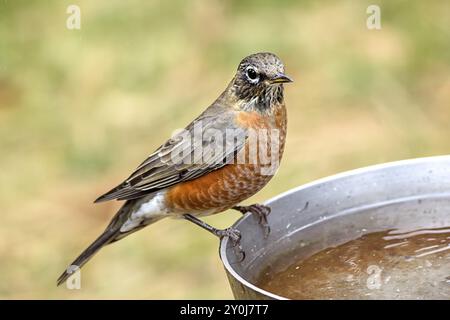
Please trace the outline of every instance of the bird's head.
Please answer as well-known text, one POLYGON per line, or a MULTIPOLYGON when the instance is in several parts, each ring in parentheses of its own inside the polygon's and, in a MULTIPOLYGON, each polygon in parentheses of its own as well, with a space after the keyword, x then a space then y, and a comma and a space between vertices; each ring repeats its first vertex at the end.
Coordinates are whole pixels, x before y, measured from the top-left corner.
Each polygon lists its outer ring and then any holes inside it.
POLYGON ((284 73, 284 66, 281 60, 275 54, 269 53, 257 53, 248 56, 242 60, 238 67, 237 72, 232 82, 231 89, 241 108, 247 110, 269 111, 270 108, 283 101, 283 84, 294 81, 284 73))

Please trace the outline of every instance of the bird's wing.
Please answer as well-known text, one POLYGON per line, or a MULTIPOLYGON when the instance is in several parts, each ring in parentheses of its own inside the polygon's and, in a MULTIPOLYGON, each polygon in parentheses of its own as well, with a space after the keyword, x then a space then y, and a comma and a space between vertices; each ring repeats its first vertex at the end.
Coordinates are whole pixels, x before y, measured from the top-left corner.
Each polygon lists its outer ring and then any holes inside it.
POLYGON ((233 162, 237 154, 243 147, 247 138, 247 130, 235 123, 235 112, 225 107, 216 104, 211 106, 184 130, 175 135, 153 153, 133 172, 129 178, 115 188, 98 198, 95 202, 100 202, 114 199, 123 200, 135 199, 185 181, 192 180, 233 162))

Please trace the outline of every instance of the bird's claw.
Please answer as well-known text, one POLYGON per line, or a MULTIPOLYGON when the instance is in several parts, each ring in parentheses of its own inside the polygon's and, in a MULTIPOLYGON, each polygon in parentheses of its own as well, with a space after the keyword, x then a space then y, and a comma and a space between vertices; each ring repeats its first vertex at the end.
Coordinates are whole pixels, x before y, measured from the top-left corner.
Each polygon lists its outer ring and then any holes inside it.
POLYGON ((241 238, 241 234, 240 231, 231 227, 221 230, 219 230, 218 229, 217 234, 220 238, 224 237, 228 237, 231 241, 235 243, 239 242, 241 238))
POLYGON ((220 230, 219 229, 217 234, 220 238, 227 237, 228 237, 231 242, 233 246, 233 248, 237 248, 238 252, 242 257, 240 261, 239 262, 243 261, 245 258, 245 253, 242 247, 240 242, 241 240, 241 232, 238 230, 234 228, 230 227, 231 228, 220 230))
POLYGON ((235 209, 239 211, 244 214, 248 212, 252 213, 253 215, 257 217, 258 221, 259 224, 263 227, 264 231, 264 238, 267 238, 270 233, 270 227, 268 223, 268 219, 267 218, 271 211, 271 209, 269 206, 258 204, 252 204, 254 205, 246 206, 238 206, 232 207, 235 209))

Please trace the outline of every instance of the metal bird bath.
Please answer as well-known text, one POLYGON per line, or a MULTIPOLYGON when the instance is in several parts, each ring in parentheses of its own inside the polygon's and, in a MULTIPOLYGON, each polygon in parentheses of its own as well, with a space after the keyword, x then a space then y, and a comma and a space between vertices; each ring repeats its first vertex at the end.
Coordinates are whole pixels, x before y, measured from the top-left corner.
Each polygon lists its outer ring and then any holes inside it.
POLYGON ((272 199, 265 203, 273 209, 268 219, 271 227, 271 233, 266 239, 254 216, 247 214, 237 221, 233 226, 242 232, 241 246, 247 255, 243 261, 226 237, 220 242, 220 256, 223 262, 235 299, 285 299, 285 298, 259 288, 254 284, 265 267, 276 262, 277 258, 296 249, 302 242, 302 254, 308 256, 322 249, 349 241, 363 234, 395 228, 402 229, 436 228, 450 226, 450 156, 436 156, 388 163, 355 170, 329 177, 295 188, 272 199))

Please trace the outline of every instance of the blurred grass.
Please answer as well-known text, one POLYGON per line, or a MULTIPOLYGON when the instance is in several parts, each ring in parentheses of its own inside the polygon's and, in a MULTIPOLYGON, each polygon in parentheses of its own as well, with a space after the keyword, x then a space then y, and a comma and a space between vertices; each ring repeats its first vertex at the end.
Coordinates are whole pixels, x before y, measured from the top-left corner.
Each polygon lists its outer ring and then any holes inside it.
MULTIPOLYGON (((131 170, 177 128, 183 127, 216 98, 231 78, 241 58, 256 51, 273 51, 284 60, 288 72, 296 81, 286 89, 289 118, 288 143, 282 167, 271 183, 248 202, 261 201, 297 185, 341 171, 386 161, 450 153, 450 48, 449 3, 444 1, 378 1, 382 11, 382 31, 369 31, 365 26, 367 1, 170 1, 50 1, 0 0, 0 198, 2 221, 0 228, 0 298, 230 298, 231 294, 217 254, 217 239, 183 221, 164 221, 104 250, 83 270, 83 290, 73 291, 55 287, 56 276, 102 230, 117 207, 117 203, 93 205, 92 200, 127 176, 131 170), (81 6, 82 30, 69 30, 64 27, 69 3, 81 6)), ((231 225, 240 215, 231 212, 208 218, 208 222, 221 227, 231 225)))

